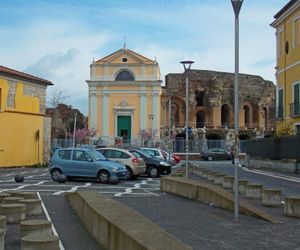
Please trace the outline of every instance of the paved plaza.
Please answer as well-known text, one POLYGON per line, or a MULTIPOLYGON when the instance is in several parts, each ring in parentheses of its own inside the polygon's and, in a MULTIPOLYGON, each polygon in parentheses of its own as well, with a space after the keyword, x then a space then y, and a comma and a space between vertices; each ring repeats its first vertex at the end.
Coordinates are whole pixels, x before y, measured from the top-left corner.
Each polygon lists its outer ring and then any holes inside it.
MULTIPOLYGON (((116 185, 102 185, 93 180, 77 180, 61 184, 52 181, 47 169, 0 169, 0 193, 7 190, 38 191, 44 203, 45 210, 52 222, 61 240, 61 249, 98 249, 97 243, 91 238, 76 214, 64 197, 64 193, 79 190, 93 190, 113 198, 137 211, 185 243, 197 249, 300 249, 300 240, 297 234, 300 230, 300 219, 288 218, 284 219, 278 224, 274 224, 258 219, 242 215, 237 223, 233 220, 233 212, 228 211, 206 204, 160 192, 160 179, 152 179, 145 176, 135 181, 123 181, 116 185), (24 174, 26 180, 22 183, 16 183, 13 176, 18 173, 24 174)), ((257 175, 241 169, 243 178, 251 176, 255 180, 263 181, 275 184, 279 183, 284 189, 299 190, 300 183, 271 177, 265 174, 257 175)), ((232 169, 228 163, 214 163, 200 162, 208 167, 231 173, 232 169)), ((12 244, 17 234, 11 238, 7 238, 11 245, 6 245, 6 249, 15 249, 15 245, 12 244)), ((9 230, 15 233, 17 229, 10 226, 9 230)), ((276 217, 278 212, 274 213, 276 217)))

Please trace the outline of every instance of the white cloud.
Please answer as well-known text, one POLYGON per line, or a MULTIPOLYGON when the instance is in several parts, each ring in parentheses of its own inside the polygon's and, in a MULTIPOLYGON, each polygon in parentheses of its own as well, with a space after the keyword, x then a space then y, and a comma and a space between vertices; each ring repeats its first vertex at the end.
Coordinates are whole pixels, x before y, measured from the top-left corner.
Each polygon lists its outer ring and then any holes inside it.
POLYGON ((104 31, 96 33, 77 23, 45 22, 38 21, 24 27, 20 27, 14 30, 7 29, 1 31, 1 35, 7 39, 0 41, 0 45, 4 44, 5 46, 0 46, 0 51, 2 64, 15 69, 28 72, 28 73, 51 80, 56 86, 48 88, 48 94, 55 88, 66 91, 69 97, 68 102, 74 106, 81 109, 86 115, 87 111, 87 93, 88 89, 85 81, 89 78, 89 66, 92 60, 95 55, 95 51, 101 49, 105 44, 114 39, 114 36, 104 31), (77 98, 85 97, 86 101, 84 106, 82 100, 79 107, 77 105, 77 98), (9 45, 6 43, 12 41, 9 45))
MULTIPOLYGON (((88 4, 71 6, 63 3, 54 4, 37 2, 30 5, 32 10, 15 6, 6 11, 11 12, 12 20, 25 16, 24 21, 17 24, 6 23, 0 22, 0 64, 19 70, 24 70, 52 81, 56 87, 50 87, 48 92, 55 88, 66 91, 69 96, 69 103, 87 114, 88 89, 85 81, 89 78, 89 66, 93 58, 98 59, 108 53, 118 49, 116 40, 121 47, 123 35, 128 35, 128 47, 152 59, 156 56, 159 63, 163 80, 167 73, 184 72, 180 60, 195 60, 194 69, 216 70, 234 72, 234 17, 230 1, 160 1, 152 2, 138 1, 137 6, 131 3, 125 4, 121 1, 122 7, 115 3, 110 5, 95 3, 90 6, 88 4)), ((275 80, 274 74, 275 58, 275 30, 268 25, 273 21, 273 16, 284 4, 286 0, 258 1, 245 1, 240 16, 240 72, 260 75, 269 80, 275 80)))

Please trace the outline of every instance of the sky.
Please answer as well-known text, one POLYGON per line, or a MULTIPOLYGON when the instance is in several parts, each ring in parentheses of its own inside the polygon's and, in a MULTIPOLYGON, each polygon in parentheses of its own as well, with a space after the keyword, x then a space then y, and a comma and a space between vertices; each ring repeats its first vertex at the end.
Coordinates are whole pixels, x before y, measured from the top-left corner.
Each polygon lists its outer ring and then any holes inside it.
MULTIPOLYGON (((230 72, 234 72, 234 15, 230 0, 78 0, 0 0, 0 65, 8 67, 44 78, 53 82, 54 86, 48 88, 46 95, 50 96, 59 90, 69 97, 64 101, 87 115, 88 110, 88 87, 86 82, 89 78, 89 66, 94 59, 99 59, 123 47, 126 36, 126 47, 154 60, 156 58, 159 63, 163 82, 166 74, 183 72, 182 66, 179 62, 183 60, 194 60, 193 69, 212 70, 230 72)), ((245 0, 240 13, 240 73, 260 75, 265 79, 275 82, 275 41, 275 29, 270 26, 274 16, 289 0, 245 0)))

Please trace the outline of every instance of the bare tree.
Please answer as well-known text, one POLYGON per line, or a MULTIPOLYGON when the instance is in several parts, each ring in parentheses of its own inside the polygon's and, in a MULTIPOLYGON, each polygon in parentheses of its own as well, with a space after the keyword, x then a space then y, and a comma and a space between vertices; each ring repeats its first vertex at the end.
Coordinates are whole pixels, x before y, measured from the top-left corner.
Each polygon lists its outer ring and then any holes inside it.
POLYGON ((48 97, 47 95, 47 107, 51 108, 55 108, 59 105, 57 104, 64 103, 69 97, 69 95, 65 93, 65 91, 58 89, 54 89, 48 97))

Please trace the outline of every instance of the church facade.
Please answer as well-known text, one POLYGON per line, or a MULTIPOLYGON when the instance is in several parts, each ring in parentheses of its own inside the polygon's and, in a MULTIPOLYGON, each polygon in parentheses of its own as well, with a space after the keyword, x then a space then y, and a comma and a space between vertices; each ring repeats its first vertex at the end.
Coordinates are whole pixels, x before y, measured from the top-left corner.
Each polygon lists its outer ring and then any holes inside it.
POLYGON ((146 134, 153 139, 159 137, 160 131, 160 116, 161 88, 160 71, 159 66, 156 60, 151 60, 133 51, 128 49, 124 46, 123 48, 103 58, 93 62, 90 66, 90 79, 86 81, 89 89, 89 129, 96 129, 96 137, 104 141, 109 145, 114 145, 117 140, 122 139, 124 142, 138 145, 146 134))

